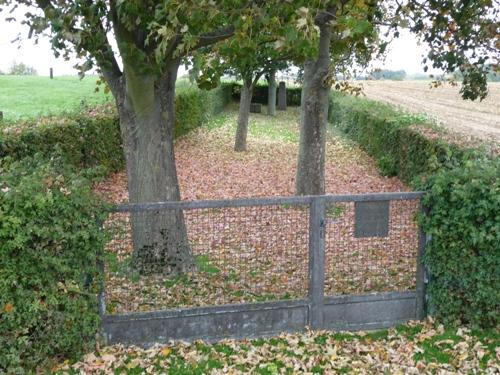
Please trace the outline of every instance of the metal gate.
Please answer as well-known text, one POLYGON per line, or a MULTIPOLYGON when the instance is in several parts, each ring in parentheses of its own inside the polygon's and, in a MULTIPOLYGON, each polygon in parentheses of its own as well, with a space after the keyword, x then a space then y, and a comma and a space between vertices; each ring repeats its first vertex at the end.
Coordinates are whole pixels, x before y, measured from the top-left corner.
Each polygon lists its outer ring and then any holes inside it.
POLYGON ((420 202, 423 192, 287 197, 208 201, 189 201, 122 205, 115 208, 104 228, 112 235, 103 258, 104 285, 99 298, 103 332, 108 343, 147 345, 160 341, 255 337, 303 330, 307 327, 316 329, 353 330, 384 328, 425 316, 425 281, 422 257, 426 239, 416 222, 416 215, 422 211, 420 202), (135 273, 130 265, 132 246, 130 222, 133 215, 174 212, 183 212, 191 248, 198 263, 198 271, 171 279, 160 275, 143 276, 135 273))

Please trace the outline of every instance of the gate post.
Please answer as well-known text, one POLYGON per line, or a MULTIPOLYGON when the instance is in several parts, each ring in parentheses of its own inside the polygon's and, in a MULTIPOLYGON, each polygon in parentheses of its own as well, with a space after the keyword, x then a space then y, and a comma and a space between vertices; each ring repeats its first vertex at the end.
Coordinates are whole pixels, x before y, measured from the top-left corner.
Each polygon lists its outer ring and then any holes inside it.
MULTIPOLYGON (((426 294, 427 274, 423 259, 425 252, 425 247, 429 240, 429 238, 423 229, 421 225, 419 225, 419 240, 417 257, 416 280, 416 319, 421 320, 425 318, 427 314, 426 307, 426 294)), ((424 216, 428 214, 428 209, 424 206, 422 202, 422 198, 420 198, 420 213, 424 216)))
POLYGON ((308 293, 309 305, 308 324, 311 329, 319 329, 323 327, 324 301, 325 265, 325 201, 323 197, 314 197, 311 202, 310 206, 309 221, 309 284, 308 293))

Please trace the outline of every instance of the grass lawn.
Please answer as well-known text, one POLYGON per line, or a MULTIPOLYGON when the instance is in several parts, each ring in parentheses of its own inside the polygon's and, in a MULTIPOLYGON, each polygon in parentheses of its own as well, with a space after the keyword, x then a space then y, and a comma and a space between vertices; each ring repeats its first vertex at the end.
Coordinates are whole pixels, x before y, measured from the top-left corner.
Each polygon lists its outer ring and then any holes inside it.
POLYGON ((472 331, 465 328, 445 327, 429 320, 425 322, 411 322, 393 329, 368 332, 335 332, 321 331, 298 334, 283 334, 274 338, 246 340, 225 340, 211 345, 200 341, 189 344, 160 345, 147 349, 135 347, 109 346, 88 354, 76 363, 65 362, 52 369, 60 374, 90 373, 95 374, 270 374, 476 374, 498 374, 500 370, 499 357, 500 336, 498 332, 472 331))
POLYGON ((111 99, 111 94, 104 94, 102 85, 98 93, 95 92, 97 77, 93 76, 86 77, 82 80, 75 76, 65 76, 55 77, 51 80, 49 77, 39 76, 20 76, 0 75, 0 111, 3 111, 5 121, 34 118, 43 115, 50 115, 59 114, 65 111, 72 111, 78 109, 82 102, 89 104, 95 104, 102 103, 111 99))

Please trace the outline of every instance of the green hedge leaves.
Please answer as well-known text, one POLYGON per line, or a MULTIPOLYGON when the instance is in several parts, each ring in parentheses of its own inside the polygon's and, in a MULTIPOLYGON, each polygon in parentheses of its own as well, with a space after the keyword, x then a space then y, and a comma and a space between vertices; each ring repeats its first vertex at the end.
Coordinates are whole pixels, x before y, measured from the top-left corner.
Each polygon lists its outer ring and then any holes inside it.
MULTIPOLYGON (((268 85, 261 84, 257 84, 254 88, 252 98, 252 103, 259 103, 264 105, 268 105, 268 85)), ((287 106, 301 106, 301 95, 302 87, 286 87, 287 98, 286 96, 287 106)), ((234 83, 236 84, 232 84, 232 96, 234 100, 239 102, 240 98, 240 94, 242 85, 238 83, 234 83)), ((278 95, 275 96, 278 97, 278 95)))
POLYGON ((439 138, 425 136, 425 130, 429 128, 425 118, 400 112, 388 105, 364 99, 334 93, 328 117, 333 126, 361 145, 378 163, 382 172, 387 175, 398 176, 415 188, 428 191, 423 202, 431 211, 422 221, 425 231, 433 237, 426 249, 425 263, 430 273, 430 282, 428 286, 429 312, 445 321, 459 321, 485 327, 494 327, 500 324, 500 190, 499 186, 500 172, 500 160, 479 149, 468 149, 447 143, 439 138))
POLYGON ((425 259, 431 278, 428 290, 430 298, 430 306, 438 317, 446 321, 456 320, 484 327, 496 327, 500 322, 500 159, 494 160, 482 160, 466 163, 463 167, 437 173, 428 180, 429 194, 425 195, 424 204, 431 208, 430 214, 422 219, 423 229, 433 237, 426 249, 425 259))
MULTIPOLYGON (((97 281, 96 259, 105 242, 104 232, 100 231, 96 221, 102 217, 105 205, 93 195, 91 188, 95 180, 124 167, 119 122, 113 107, 101 107, 58 118, 43 118, 31 123, 2 124, 0 136, 0 374, 33 372, 50 368, 51 361, 76 357, 93 346, 99 325, 97 306, 97 281)), ((220 112, 231 99, 232 85, 224 85, 209 92, 190 87, 180 87, 176 99, 176 123, 174 134, 179 136, 203 124, 210 115, 220 112)))
POLYGON ((97 224, 97 220, 102 211, 102 205, 92 194, 90 181, 60 163, 48 162, 39 153, 35 157, 0 165, 0 373, 22 373, 26 369, 32 369, 48 362, 52 358, 73 358, 93 345, 98 326, 98 318, 96 306, 96 285, 92 280, 97 280, 96 265, 96 252, 104 246, 104 237, 97 224))

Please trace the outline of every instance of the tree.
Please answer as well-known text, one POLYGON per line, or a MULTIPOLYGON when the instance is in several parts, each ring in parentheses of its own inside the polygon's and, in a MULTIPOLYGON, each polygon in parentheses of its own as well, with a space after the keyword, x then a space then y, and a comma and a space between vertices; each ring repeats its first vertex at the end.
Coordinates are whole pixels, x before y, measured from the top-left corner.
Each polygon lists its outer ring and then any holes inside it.
POLYGON ((461 74, 461 87, 460 92, 463 98, 471 100, 484 99, 487 95, 487 76, 490 71, 500 73, 500 46, 498 32, 500 25, 500 7, 498 1, 484 0, 476 0, 456 2, 450 1, 422 1, 413 0, 404 2, 396 2, 397 6, 393 20, 392 28, 398 36, 398 27, 403 26, 407 27, 424 41, 430 49, 423 61, 425 72, 430 65, 434 68, 442 70, 446 73, 453 73, 458 69, 461 74))
POLYGON ((422 39, 429 47, 429 54, 422 60, 426 71, 429 65, 449 73, 459 68, 463 76, 461 92, 463 99, 483 99, 487 93, 486 79, 489 63, 498 71, 500 56, 498 42, 498 32, 500 7, 489 0, 476 0, 464 2, 444 1, 419 1, 415 0, 399 1, 338 0, 336 1, 324 1, 312 4, 303 3, 305 10, 302 24, 315 24, 318 30, 319 38, 316 51, 304 66, 303 105, 296 184, 296 194, 324 194, 324 168, 326 128, 329 90, 338 60, 350 56, 362 56, 362 59, 369 59, 375 52, 383 53, 387 44, 379 38, 379 30, 381 26, 388 26, 390 34, 398 38, 400 27, 408 28, 422 39))
POLYGON ((277 90, 276 75, 277 69, 273 66, 268 72, 265 77, 268 85, 268 95, 267 114, 270 116, 275 116, 276 114, 276 94, 277 90))
POLYGON ((10 66, 8 72, 9 75, 37 75, 37 71, 32 67, 27 65, 22 62, 19 62, 13 61, 10 66))
POLYGON ((345 1, 329 1, 324 8, 303 9, 304 24, 311 24, 315 25, 319 35, 313 56, 305 62, 304 66, 302 96, 302 112, 300 126, 300 138, 295 190, 297 195, 323 195, 325 191, 324 165, 325 161, 326 133, 330 87, 335 83, 339 89, 341 84, 335 82, 336 73, 344 65, 350 65, 356 63, 364 65, 375 51, 385 50, 385 44, 377 45, 377 34, 374 24, 380 16, 379 9, 375 2, 345 1))
POLYGON ((291 32, 291 20, 296 18, 295 8, 283 2, 280 6, 280 12, 271 18, 268 14, 254 21, 243 37, 229 39, 211 47, 210 52, 212 57, 208 60, 203 58, 206 54, 200 54, 205 65, 195 62, 195 70, 204 72, 198 77, 198 81, 201 85, 218 81, 218 78, 224 73, 240 78, 243 82, 240 95, 240 101, 234 151, 245 151, 247 147, 247 140, 249 116, 254 87, 264 74, 274 78, 275 71, 288 68, 288 60, 300 53, 300 49, 294 47, 303 35, 299 32, 291 32), (283 43, 286 35, 288 44, 283 43))
MULTIPOLYGON (((82 74, 96 65, 114 97, 118 111, 126 161, 130 203, 180 200, 180 195, 173 148, 174 107, 175 87, 179 63, 194 51, 233 36, 243 36, 255 19, 271 13, 274 8, 266 1, 227 0, 216 2, 212 0, 163 1, 141 0, 110 0, 58 2, 50 0, 0 0, 0 6, 4 8, 21 4, 36 7, 39 11, 26 13, 23 21, 30 29, 30 36, 37 37, 46 30, 50 31, 52 46, 56 56, 62 55, 66 57, 72 52, 85 61, 79 66, 82 74), (111 32, 116 40, 123 69, 121 69, 108 37, 111 32)), ((181 210, 170 212, 159 212, 134 213, 132 217, 132 232, 134 244, 134 264, 142 272, 155 272, 180 273, 195 267, 189 244, 183 214, 181 210)))

